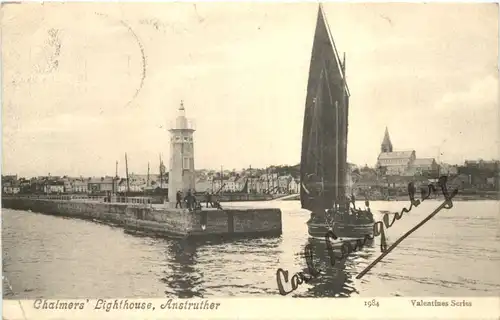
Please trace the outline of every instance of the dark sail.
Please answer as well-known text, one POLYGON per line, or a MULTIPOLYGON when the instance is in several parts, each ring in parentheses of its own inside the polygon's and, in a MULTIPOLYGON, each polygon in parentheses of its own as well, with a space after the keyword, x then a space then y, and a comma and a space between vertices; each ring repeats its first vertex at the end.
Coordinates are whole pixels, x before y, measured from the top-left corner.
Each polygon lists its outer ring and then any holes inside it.
POLYGON ((334 203, 343 203, 346 195, 348 106, 349 94, 345 80, 343 67, 330 34, 321 4, 318 12, 310 65, 302 138, 302 149, 300 175, 301 179, 301 188, 300 192, 302 208, 313 211, 323 208, 331 208, 334 203))

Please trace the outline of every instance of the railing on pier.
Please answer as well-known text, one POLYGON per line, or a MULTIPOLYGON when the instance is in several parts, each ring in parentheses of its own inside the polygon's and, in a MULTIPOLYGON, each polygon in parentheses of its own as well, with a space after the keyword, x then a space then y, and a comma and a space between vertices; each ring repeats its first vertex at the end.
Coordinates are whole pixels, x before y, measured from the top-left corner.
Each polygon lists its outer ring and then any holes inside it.
POLYGON ((105 196, 74 195, 15 195, 16 198, 34 199, 43 200, 48 200, 71 201, 76 200, 82 202, 98 202, 121 203, 143 205, 152 205, 152 198, 146 197, 133 197, 113 196, 109 197, 105 196))
POLYGON ((76 199, 82 200, 98 202, 100 202, 104 201, 105 196, 99 196, 77 195, 19 195, 19 194, 12 197, 19 198, 29 199, 50 200, 66 200, 64 201, 73 200, 78 200, 76 199))
POLYGON ((152 198, 146 197, 125 197, 121 196, 115 197, 111 196, 111 202, 114 203, 120 203, 137 204, 148 205, 152 205, 152 198))
POLYGON ((76 200, 92 202, 105 202, 105 196, 88 196, 74 195, 70 195, 68 200, 76 200))

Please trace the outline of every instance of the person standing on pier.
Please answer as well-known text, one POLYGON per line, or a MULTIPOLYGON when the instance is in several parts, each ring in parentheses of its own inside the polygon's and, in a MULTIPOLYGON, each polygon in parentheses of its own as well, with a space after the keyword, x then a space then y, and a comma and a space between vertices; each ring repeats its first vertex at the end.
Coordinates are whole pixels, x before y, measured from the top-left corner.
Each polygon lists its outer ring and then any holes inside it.
POLYGON ((213 208, 212 199, 212 193, 211 195, 210 191, 207 190, 206 195, 206 208, 210 207, 209 206, 209 203, 213 208))
POLYGON ((195 198, 192 193, 191 190, 192 189, 189 189, 186 196, 184 200, 187 202, 187 206, 190 211, 193 209, 193 206, 195 202, 195 198))
POLYGON ((182 195, 180 189, 178 192, 177 190, 176 197, 176 204, 175 208, 178 208, 179 205, 179 208, 182 208, 182 195))

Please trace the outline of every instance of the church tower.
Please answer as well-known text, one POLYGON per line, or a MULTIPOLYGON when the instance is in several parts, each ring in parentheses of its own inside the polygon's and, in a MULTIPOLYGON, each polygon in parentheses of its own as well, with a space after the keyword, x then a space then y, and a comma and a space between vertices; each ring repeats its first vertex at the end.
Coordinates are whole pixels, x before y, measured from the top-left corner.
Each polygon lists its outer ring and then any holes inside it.
POLYGON ((393 147, 390 138, 388 130, 388 128, 386 127, 383 141, 381 145, 381 152, 385 153, 386 152, 393 152, 393 147))
POLYGON ((171 135, 170 140, 170 163, 168 187, 168 194, 169 202, 175 203, 177 190, 183 192, 184 197, 189 189, 194 193, 195 185, 194 152, 194 147, 193 134, 195 130, 186 118, 183 101, 182 100, 179 109, 178 109, 175 123, 169 131, 171 135))

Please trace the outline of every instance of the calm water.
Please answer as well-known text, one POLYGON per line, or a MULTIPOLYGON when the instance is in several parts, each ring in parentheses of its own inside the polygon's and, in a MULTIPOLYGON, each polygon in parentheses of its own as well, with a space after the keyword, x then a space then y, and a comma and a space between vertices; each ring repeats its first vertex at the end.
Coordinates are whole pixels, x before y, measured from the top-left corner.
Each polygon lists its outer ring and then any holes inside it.
MULTIPOLYGON (((4 286, 5 298, 76 298, 97 296, 102 297, 186 297, 279 295, 276 282, 276 270, 281 267, 293 273, 307 269, 305 261, 299 254, 307 243, 307 212, 301 209, 298 201, 270 202, 283 210, 283 234, 281 238, 248 240, 229 243, 196 244, 128 235, 120 229, 81 220, 62 218, 22 211, 2 210, 3 271, 12 288, 4 286)), ((452 209, 441 212, 402 243, 360 280, 355 279, 356 275, 380 254, 377 239, 374 245, 350 256, 343 265, 329 266, 323 243, 314 243, 315 264, 326 272, 311 283, 302 285, 291 296, 415 296, 419 295, 478 296, 497 296, 500 292, 500 234, 499 201, 455 201, 452 209)), ((430 213, 442 202, 428 200, 398 221, 387 232, 389 245, 430 213)), ((408 202, 372 202, 372 209, 400 211, 408 202)), ((252 203, 256 206, 269 206, 269 203, 252 203)))

